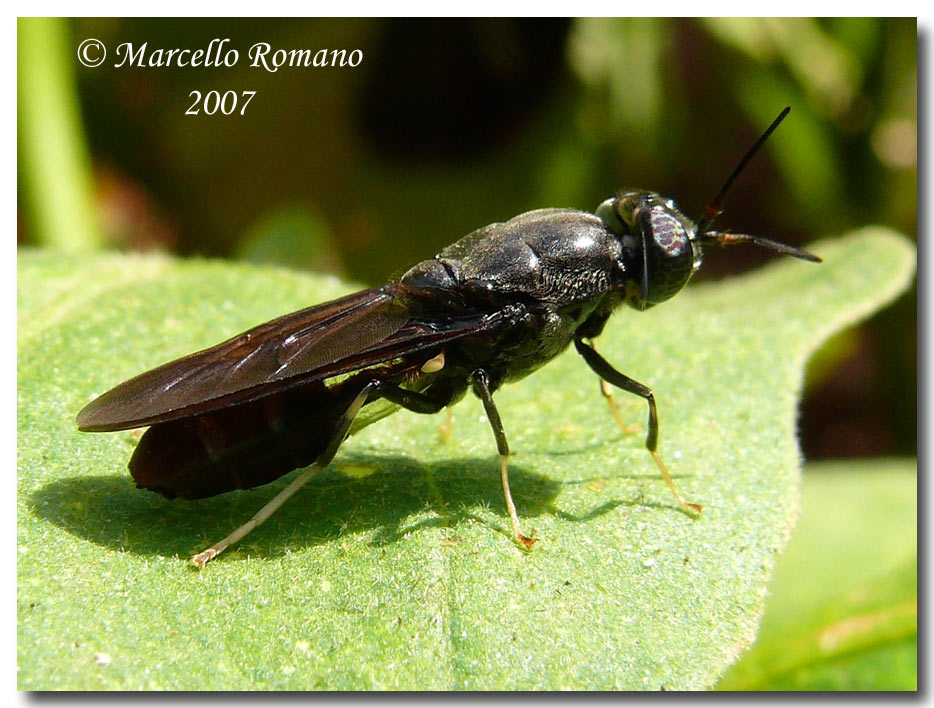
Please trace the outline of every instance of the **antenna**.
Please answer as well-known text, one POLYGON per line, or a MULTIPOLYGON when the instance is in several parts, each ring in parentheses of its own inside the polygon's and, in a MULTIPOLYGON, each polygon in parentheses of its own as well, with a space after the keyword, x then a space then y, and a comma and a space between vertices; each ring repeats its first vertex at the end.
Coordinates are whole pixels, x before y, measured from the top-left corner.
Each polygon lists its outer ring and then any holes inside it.
POLYGON ((737 177, 762 145, 788 114, 791 110, 790 106, 784 109, 747 152, 734 169, 713 201, 707 205, 704 215, 699 219, 696 229, 696 236, 703 237, 711 223, 722 211, 722 204, 727 192, 737 177))
POLYGON ((707 231, 711 224, 722 212, 722 204, 726 194, 738 176, 763 144, 790 112, 789 106, 784 108, 746 153, 729 176, 713 201, 708 204, 703 215, 696 224, 695 237, 705 245, 731 245, 739 243, 752 243, 783 254, 815 262, 821 262, 820 258, 804 250, 757 236, 714 231, 707 231))
POLYGON ((715 245, 724 246, 745 243, 751 243, 782 254, 813 262, 822 262, 821 258, 805 250, 758 236, 728 232, 710 231, 702 236, 704 245, 715 245))

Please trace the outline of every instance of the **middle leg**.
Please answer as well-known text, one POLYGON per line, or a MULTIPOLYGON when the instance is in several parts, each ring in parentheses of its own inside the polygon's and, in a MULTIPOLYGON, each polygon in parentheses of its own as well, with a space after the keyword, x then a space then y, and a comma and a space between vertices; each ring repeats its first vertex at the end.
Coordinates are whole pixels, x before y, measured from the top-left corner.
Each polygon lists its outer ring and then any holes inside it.
POLYGON ((493 431, 500 457, 501 467, 501 477, 506 505, 511 520, 514 536, 517 542, 526 548, 530 548, 536 543, 537 539, 525 536, 521 531, 517 512, 511 494, 508 476, 508 465, 509 447, 498 411, 494 403, 489 385, 489 376, 483 369, 477 369, 471 375, 474 391, 483 403, 487 417, 493 431))

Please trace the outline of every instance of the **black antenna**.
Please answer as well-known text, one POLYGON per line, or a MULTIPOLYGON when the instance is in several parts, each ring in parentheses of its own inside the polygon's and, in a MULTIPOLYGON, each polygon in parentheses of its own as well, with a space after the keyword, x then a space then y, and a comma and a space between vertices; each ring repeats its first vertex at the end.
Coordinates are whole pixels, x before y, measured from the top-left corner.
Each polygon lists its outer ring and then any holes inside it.
POLYGON ((703 237, 707 229, 713 221, 722 211, 722 204, 726 194, 737 177, 766 140, 790 112, 791 109, 789 105, 783 110, 747 152, 734 169, 713 201, 708 204, 702 217, 698 220, 696 228, 696 237, 703 237))
POLYGON ((804 250, 757 236, 713 231, 707 231, 711 224, 722 212, 722 204, 726 194, 735 180, 762 145, 791 111, 789 106, 784 108, 747 152, 734 169, 713 201, 708 204, 703 215, 696 224, 695 238, 705 245, 730 245, 740 243, 752 243, 780 253, 815 262, 821 262, 820 258, 804 250))

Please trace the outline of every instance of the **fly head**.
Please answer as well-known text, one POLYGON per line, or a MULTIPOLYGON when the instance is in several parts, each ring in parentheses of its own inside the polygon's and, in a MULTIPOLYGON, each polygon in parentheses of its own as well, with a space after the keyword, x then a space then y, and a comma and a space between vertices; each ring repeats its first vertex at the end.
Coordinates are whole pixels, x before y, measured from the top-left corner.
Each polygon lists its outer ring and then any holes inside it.
POLYGON ((624 282, 624 300, 633 308, 642 310, 670 299, 682 289, 702 263, 704 246, 750 243, 790 256, 816 262, 820 259, 804 250, 757 236, 709 230, 713 221, 721 213, 723 200, 733 182, 755 153, 789 112, 791 108, 785 108, 747 152, 734 169, 715 198, 696 223, 684 216, 672 201, 649 191, 627 191, 605 201, 598 207, 596 214, 617 237, 623 246, 623 265, 627 276, 624 282))
POLYGON ((629 191, 601 203, 596 213, 613 231, 621 241, 623 249, 623 264, 628 277, 625 282, 625 302, 636 309, 642 310, 669 299, 682 289, 700 264, 702 252, 699 243, 694 240, 695 225, 679 211, 671 200, 667 200, 653 192, 629 191))

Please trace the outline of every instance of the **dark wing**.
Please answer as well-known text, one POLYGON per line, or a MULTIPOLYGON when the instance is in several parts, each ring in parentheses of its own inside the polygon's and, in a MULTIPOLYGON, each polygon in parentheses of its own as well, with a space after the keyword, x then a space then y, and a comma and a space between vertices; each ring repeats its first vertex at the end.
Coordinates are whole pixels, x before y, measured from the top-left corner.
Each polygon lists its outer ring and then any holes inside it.
POLYGON ((337 363, 351 359, 389 339, 410 321, 409 311, 395 299, 400 286, 392 284, 360 292, 277 318, 215 346, 163 365, 126 381, 91 402, 77 416, 78 428, 88 431, 107 431, 139 427, 221 408, 239 401, 250 400, 285 387, 284 383, 317 371, 323 372, 318 378, 335 375, 326 371, 337 369, 352 370, 360 366, 334 367, 337 363))

